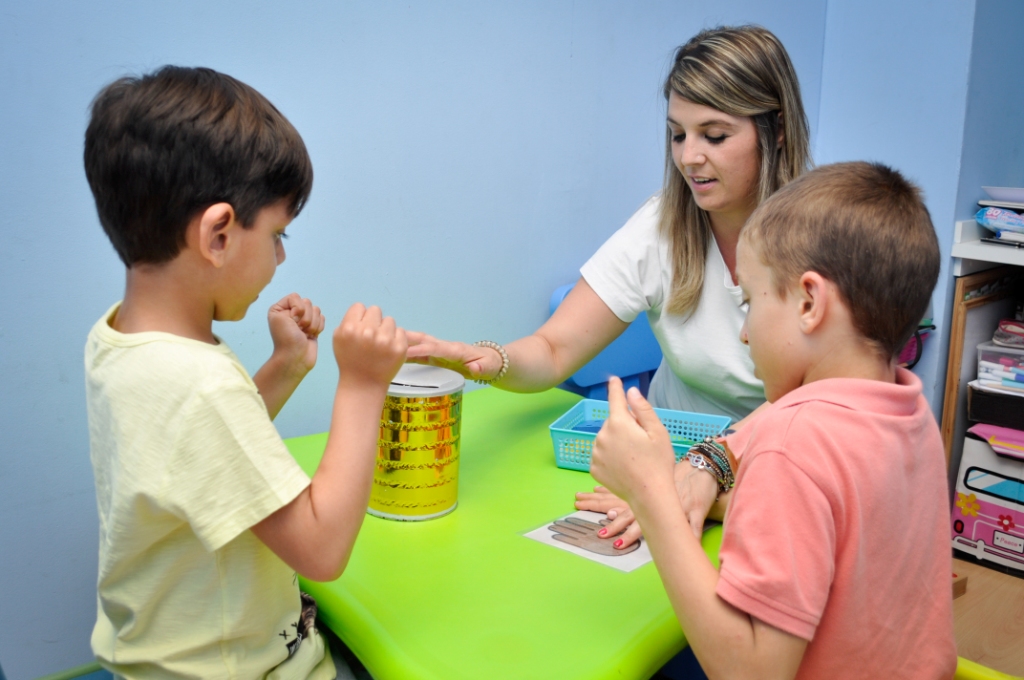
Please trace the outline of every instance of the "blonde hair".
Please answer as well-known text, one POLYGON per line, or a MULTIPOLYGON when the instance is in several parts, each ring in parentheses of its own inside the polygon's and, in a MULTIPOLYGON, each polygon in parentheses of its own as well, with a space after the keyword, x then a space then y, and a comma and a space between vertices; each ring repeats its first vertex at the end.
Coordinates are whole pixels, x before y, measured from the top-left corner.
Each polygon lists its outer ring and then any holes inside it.
MULTIPOLYGON (((761 159, 757 200, 759 204, 788 182, 806 170, 809 165, 809 130, 800 95, 798 80, 785 48, 771 32, 758 26, 721 27, 702 31, 676 51, 674 64, 664 86, 666 101, 673 92, 679 97, 732 115, 752 118, 756 128, 761 159), (781 124, 783 144, 777 147, 781 124)), ((677 314, 690 314, 697 308, 704 282, 706 258, 712 237, 709 214, 697 206, 671 155, 672 133, 667 129, 665 179, 661 199, 660 231, 671 243, 673 269, 671 290, 667 306, 668 311, 677 314)))
POLYGON ((780 297, 785 297, 805 271, 814 271, 834 283, 851 314, 855 328, 886 359, 894 358, 911 336, 925 312, 941 266, 937 237, 919 189, 896 171, 884 165, 861 162, 849 162, 818 167, 780 190, 755 210, 739 238, 752 246, 761 262, 770 270, 772 283, 780 297))

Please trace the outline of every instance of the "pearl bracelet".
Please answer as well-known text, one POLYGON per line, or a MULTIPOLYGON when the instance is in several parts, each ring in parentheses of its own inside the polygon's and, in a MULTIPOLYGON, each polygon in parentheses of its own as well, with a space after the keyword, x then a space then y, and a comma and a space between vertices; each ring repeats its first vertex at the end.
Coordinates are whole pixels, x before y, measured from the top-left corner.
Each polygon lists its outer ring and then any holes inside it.
POLYGON ((498 373, 491 379, 474 379, 474 381, 480 384, 487 385, 497 381, 504 377, 508 371, 510 363, 508 355, 503 346, 495 342, 483 340, 474 342, 472 346, 479 347, 483 347, 493 349, 499 353, 502 359, 502 366, 498 373))

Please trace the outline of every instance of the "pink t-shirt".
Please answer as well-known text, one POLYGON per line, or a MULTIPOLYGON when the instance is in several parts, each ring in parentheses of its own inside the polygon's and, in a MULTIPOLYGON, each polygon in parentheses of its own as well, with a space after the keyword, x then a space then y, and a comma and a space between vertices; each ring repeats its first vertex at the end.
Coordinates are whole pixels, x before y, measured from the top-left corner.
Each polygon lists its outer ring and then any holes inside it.
POLYGON ((898 368, 897 384, 855 379, 830 379, 814 382, 789 393, 728 440, 740 463, 737 486, 725 520, 718 595, 735 607, 779 629, 809 641, 797 678, 952 678, 956 665, 951 588, 952 565, 948 529, 949 512, 943 448, 940 435, 916 375, 898 368))

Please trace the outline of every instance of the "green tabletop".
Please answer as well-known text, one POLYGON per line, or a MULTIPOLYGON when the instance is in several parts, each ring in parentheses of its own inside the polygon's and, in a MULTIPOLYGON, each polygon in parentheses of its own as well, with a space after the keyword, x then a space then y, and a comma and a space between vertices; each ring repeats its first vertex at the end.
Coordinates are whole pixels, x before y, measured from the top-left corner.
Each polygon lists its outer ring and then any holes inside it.
MULTIPOLYGON (((300 582, 318 601, 321 619, 350 647, 377 680, 584 679, 647 679, 686 644, 653 562, 627 574, 526 538, 521 535, 573 510, 573 493, 594 487, 590 474, 556 468, 548 426, 580 398, 559 389, 532 395, 516 395, 489 388, 469 393, 464 397, 458 507, 452 514, 422 522, 398 522, 366 516, 349 564, 342 577, 331 583, 300 582)), ((285 443, 308 474, 314 471, 327 441, 325 434, 290 439, 285 443)), ((722 535, 717 527, 704 534, 704 548, 715 562, 722 535)))

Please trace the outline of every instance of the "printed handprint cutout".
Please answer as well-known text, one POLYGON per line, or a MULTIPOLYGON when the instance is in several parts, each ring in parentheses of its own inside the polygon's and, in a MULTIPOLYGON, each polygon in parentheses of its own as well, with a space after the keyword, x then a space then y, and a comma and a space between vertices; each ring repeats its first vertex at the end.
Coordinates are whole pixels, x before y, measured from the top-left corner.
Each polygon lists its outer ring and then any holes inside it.
POLYGON ((614 557, 626 555, 640 548, 640 540, 623 549, 617 549, 613 546, 614 541, 600 537, 596 534, 602 527, 610 523, 609 520, 601 520, 599 524, 571 516, 557 521, 548 527, 554 534, 553 539, 597 554, 614 557))

